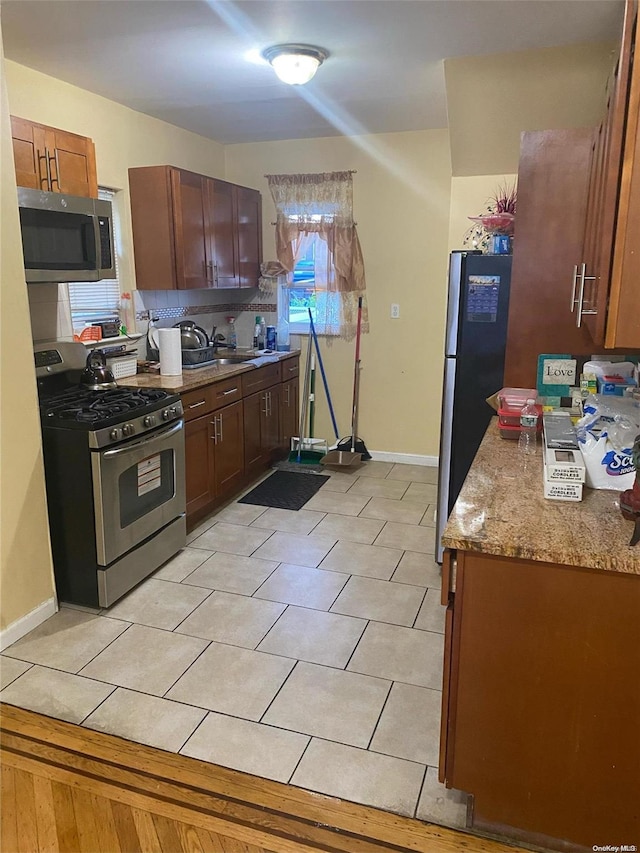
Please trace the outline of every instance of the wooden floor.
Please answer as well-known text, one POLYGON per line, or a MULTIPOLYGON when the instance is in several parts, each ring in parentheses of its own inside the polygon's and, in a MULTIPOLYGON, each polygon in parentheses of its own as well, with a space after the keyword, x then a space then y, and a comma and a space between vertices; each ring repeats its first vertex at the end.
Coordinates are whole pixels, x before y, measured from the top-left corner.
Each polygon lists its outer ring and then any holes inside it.
POLYGON ((86 853, 182 853, 304 853, 309 850, 333 853, 372 853, 414 851, 441 853, 464 850, 480 853, 510 853, 522 849, 312 793, 192 759, 146 747, 6 705, 0 705, 1 782, 1 853, 48 851, 82 851, 86 853))

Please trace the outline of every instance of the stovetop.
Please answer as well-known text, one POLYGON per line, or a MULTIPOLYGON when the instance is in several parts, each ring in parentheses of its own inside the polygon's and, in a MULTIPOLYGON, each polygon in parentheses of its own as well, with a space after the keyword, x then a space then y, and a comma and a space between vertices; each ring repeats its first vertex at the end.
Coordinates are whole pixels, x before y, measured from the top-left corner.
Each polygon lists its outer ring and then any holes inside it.
POLYGON ((40 409, 43 425, 64 428, 89 429, 94 430, 121 423, 132 417, 138 417, 154 411, 168 403, 175 402, 177 396, 161 389, 120 387, 108 390, 94 391, 79 385, 72 385, 66 389, 40 398, 40 409))

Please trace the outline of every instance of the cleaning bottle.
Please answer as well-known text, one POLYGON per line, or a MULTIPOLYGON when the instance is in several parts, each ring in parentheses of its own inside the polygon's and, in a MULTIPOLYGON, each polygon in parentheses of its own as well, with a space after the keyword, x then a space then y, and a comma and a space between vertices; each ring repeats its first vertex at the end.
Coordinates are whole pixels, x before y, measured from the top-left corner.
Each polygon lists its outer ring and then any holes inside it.
POLYGON ((227 342, 229 348, 233 349, 237 349, 237 335, 235 327, 235 317, 228 317, 227 320, 229 327, 227 342))
POLYGON ((256 315, 255 320, 255 324, 253 340, 253 346, 254 350, 258 350, 260 342, 260 334, 261 330, 260 323, 260 317, 256 315))
POLYGON ((264 317, 259 317, 260 323, 259 348, 263 350, 266 349, 266 323, 264 317))
POLYGON ((288 320, 282 315, 278 320, 276 333, 277 351, 284 352, 290 351, 290 333, 288 320))

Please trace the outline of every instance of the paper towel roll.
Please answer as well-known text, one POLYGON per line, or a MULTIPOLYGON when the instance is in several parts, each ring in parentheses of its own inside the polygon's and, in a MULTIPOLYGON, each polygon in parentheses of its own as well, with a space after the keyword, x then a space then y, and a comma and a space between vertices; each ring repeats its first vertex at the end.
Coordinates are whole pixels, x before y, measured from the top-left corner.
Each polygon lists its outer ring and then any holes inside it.
POLYGON ((178 328, 160 328, 155 331, 157 331, 159 351, 160 367, 160 371, 161 375, 172 376, 181 375, 182 371, 181 346, 181 330, 178 328))

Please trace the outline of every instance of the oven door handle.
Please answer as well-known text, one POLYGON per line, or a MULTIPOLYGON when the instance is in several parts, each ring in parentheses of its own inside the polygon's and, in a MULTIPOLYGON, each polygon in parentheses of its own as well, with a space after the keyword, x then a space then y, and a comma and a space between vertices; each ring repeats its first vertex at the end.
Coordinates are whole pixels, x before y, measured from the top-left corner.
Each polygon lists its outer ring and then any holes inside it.
POLYGON ((168 429, 161 432, 157 433, 152 436, 130 444, 129 443, 124 447, 116 449, 104 451, 102 454, 103 458, 108 459, 113 458, 144 446, 151 445, 157 442, 165 439, 175 434, 183 429, 184 421, 181 419, 168 429))

